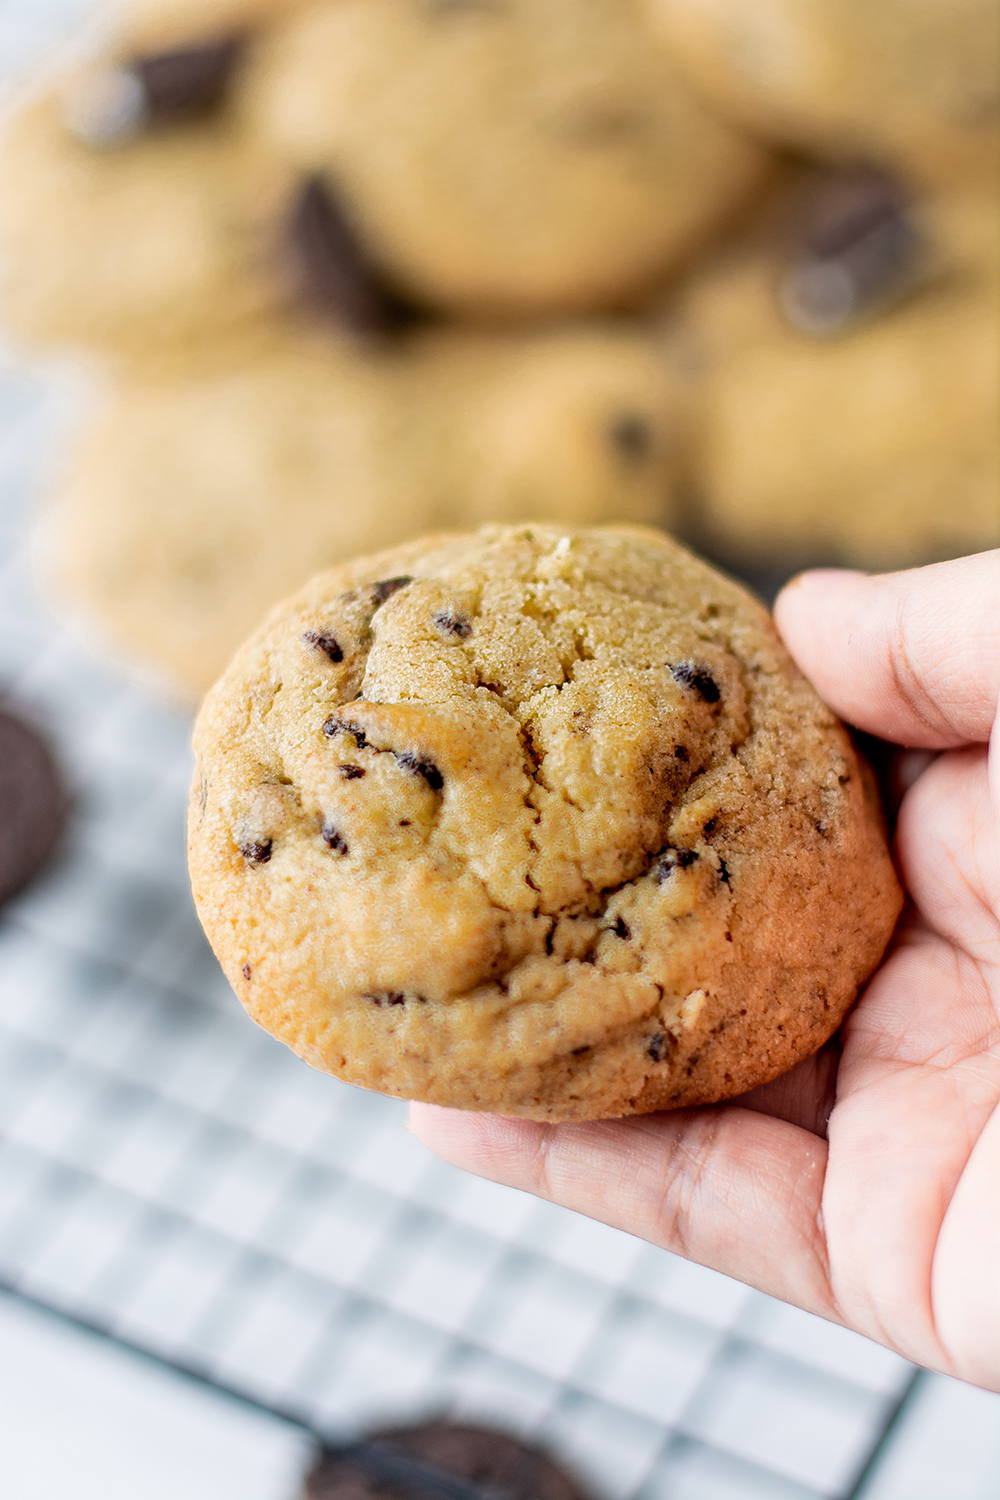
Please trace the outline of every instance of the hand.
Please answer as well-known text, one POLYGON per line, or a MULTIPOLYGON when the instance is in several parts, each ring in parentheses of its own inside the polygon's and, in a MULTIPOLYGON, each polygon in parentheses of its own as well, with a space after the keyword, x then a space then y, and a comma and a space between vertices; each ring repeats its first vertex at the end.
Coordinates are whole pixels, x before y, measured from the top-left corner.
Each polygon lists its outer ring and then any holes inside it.
POLYGON ((986 748, 1000 692, 1000 552, 882 577, 835 571, 807 573, 790 584, 777 601, 776 620, 793 656, 827 702, 853 724, 892 743, 934 753, 902 760, 913 780, 900 805, 894 850, 909 900, 889 952, 835 1041, 784 1077, 728 1104, 612 1121, 552 1126, 414 1105, 411 1127, 431 1149, 468 1170, 536 1193, 633 1233, 878 1340, 919 1363, 992 1388, 1000 1388, 1000 745, 989 768, 986 748))

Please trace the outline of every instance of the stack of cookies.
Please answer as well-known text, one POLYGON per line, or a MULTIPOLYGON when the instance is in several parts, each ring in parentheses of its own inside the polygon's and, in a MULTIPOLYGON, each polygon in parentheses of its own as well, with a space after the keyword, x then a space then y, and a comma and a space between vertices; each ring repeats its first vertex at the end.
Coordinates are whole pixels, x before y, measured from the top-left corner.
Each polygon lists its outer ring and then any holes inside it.
POLYGON ((996 529, 993 431, 995 60, 991 0, 892 4, 637 0, 121 0, 104 54, 59 76, 9 124, 0 155, 5 320, 26 343, 84 349, 104 370, 106 403, 72 458, 49 528, 49 567, 62 593, 99 620, 119 649, 194 702, 266 609, 321 567, 437 529, 494 521, 645 522, 678 530, 742 573, 822 558, 888 566, 987 545, 996 529))

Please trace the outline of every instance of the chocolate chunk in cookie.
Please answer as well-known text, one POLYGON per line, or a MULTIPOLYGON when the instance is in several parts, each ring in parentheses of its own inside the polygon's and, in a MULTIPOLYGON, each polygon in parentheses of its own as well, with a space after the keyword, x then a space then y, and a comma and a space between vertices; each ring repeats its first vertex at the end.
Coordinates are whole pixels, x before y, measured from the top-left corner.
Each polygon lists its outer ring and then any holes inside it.
POLYGON ((816 192, 804 218, 801 247, 783 273, 779 285, 779 302, 788 321, 800 331, 814 335, 830 335, 897 303, 923 279, 927 270, 926 248, 908 213, 907 195, 897 181, 873 170, 831 175, 816 192))
POLYGON ((384 333, 401 319, 401 304, 392 296, 367 254, 329 179, 315 174, 304 180, 291 206, 287 226, 287 242, 301 295, 307 304, 345 330, 359 335, 384 333))
POLYGON ((85 74, 77 79, 64 100, 64 117, 71 132, 90 145, 104 146, 115 144, 146 129, 187 121, 210 114, 224 104, 245 46, 242 37, 229 37, 153 55, 132 58, 115 67, 85 74))

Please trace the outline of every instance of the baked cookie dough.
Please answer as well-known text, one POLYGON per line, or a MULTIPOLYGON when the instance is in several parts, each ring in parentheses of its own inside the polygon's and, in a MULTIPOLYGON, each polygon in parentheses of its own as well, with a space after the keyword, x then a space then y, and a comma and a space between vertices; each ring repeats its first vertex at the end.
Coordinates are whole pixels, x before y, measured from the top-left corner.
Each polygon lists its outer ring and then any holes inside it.
POLYGON ((3 294, 8 324, 27 341, 146 350, 248 325, 263 314, 310 298, 323 315, 367 333, 401 300, 482 313, 541 313, 623 305, 648 290, 753 191, 768 158, 693 96, 635 14, 616 0, 560 1, 541 10, 521 0, 494 7, 374 0, 313 6, 219 0, 199 17, 189 3, 131 6, 115 47, 12 119, 0 148, 0 230, 4 243, 3 294), (345 258, 370 283, 367 302, 344 309, 335 289, 345 258))
MULTIPOLYGON (((245 325, 287 302, 289 290, 280 268, 276 229, 286 208, 287 174, 248 143, 245 133, 232 122, 186 120, 101 147, 76 137, 66 125, 68 82, 9 121, 0 150, 0 235, 3 241, 2 290, 5 325, 25 342, 152 350, 245 325)), ((81 113, 96 108, 90 101, 76 101, 81 113)))
POLYGON ((387 273, 422 302, 476 316, 515 316, 623 307, 646 293, 703 243, 761 182, 767 159, 763 150, 720 119, 690 88, 631 0, 502 0, 489 4, 432 0, 333 0, 298 13, 259 49, 251 82, 261 134, 278 153, 337 185, 360 232, 387 273))
POLYGON ((196 767, 189 821, 190 868, 197 911, 226 973, 251 1015, 313 1065, 366 1088, 450 1106, 553 1121, 624 1115, 727 1098, 775 1076, 818 1048, 833 1031, 881 956, 902 902, 880 827, 847 733, 792 665, 761 605, 654 529, 619 527, 573 530, 536 525, 425 539, 324 573, 267 617, 205 699, 194 732, 196 767))
POLYGON ((944 186, 963 173, 989 182, 995 180, 1000 129, 1000 12, 994 0, 751 0, 646 0, 652 22, 659 25, 689 75, 729 116, 778 143, 799 146, 839 160, 877 160, 944 186))
POLYGON ((264 611, 321 568, 435 528, 538 517, 575 525, 611 520, 668 522, 676 495, 672 388, 651 334, 631 324, 595 321, 505 335, 422 331, 364 347, 277 321, 252 347, 242 340, 227 350, 199 345, 170 361, 126 367, 110 404, 85 437, 47 528, 48 569, 61 599, 82 607, 121 653, 187 700, 196 702, 264 611))
POLYGON ((306 5, 311 0, 116 0, 112 7, 112 25, 122 51, 153 53, 250 33, 264 25, 279 21, 306 5))
POLYGON ((993 192, 953 194, 909 202, 897 184, 871 173, 831 174, 797 200, 791 219, 763 230, 693 275, 668 317, 665 349, 687 398, 687 486, 692 495, 690 536, 702 547, 738 571, 836 561, 872 569, 905 567, 988 548, 999 543, 997 410, 998 396, 997 206, 993 192))

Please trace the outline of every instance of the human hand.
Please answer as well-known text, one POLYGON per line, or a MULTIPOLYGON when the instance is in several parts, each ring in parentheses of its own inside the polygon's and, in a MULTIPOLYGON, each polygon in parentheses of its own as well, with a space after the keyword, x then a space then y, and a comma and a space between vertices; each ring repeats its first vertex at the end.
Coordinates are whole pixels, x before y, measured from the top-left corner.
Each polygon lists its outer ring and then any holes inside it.
POLYGON ((885 959, 833 1043, 780 1079, 728 1104, 618 1120, 553 1126, 413 1104, 410 1126, 425 1144, 456 1165, 572 1207, 876 1339, 919 1363, 1000 1390, 1000 729, 989 765, 987 747, 1000 693, 1000 551, 880 578, 839 571, 813 572, 793 581, 776 602, 776 620, 793 656, 827 702, 851 723, 894 744, 941 754, 900 757, 904 775, 920 770, 900 805, 894 848, 908 903, 885 959))

